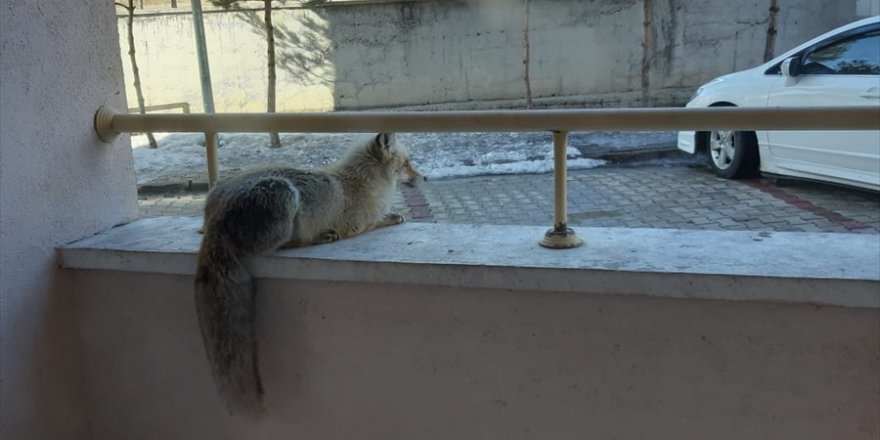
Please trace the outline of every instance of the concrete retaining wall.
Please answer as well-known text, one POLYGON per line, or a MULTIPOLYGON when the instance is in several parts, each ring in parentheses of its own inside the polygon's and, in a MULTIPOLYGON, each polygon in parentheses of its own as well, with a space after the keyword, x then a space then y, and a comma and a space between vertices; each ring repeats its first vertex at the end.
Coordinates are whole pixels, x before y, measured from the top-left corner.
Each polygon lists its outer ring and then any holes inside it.
MULTIPOLYGON (((523 3, 488 0, 448 1, 427 0, 333 5, 312 9, 283 8, 275 11, 278 70, 278 111, 353 109, 384 107, 459 108, 522 107, 525 95, 523 75, 523 3)), ((768 37, 769 0, 748 0, 737 2, 685 0, 532 0, 530 11, 530 78, 536 106, 597 106, 676 105, 685 102, 697 86, 714 77, 761 63, 768 37), (647 31, 648 50, 642 49, 647 31)), ((215 12, 204 15, 217 111, 264 111, 266 80, 264 33, 259 13, 215 12)), ((190 14, 175 13, 139 16, 136 20, 137 51, 148 106, 186 100, 199 112, 202 105, 190 14)), ((777 17, 778 34, 774 43, 777 54, 807 39, 857 18, 859 0, 799 0, 785 3, 777 17)), ((136 104, 127 57, 124 61, 131 106, 136 104)))

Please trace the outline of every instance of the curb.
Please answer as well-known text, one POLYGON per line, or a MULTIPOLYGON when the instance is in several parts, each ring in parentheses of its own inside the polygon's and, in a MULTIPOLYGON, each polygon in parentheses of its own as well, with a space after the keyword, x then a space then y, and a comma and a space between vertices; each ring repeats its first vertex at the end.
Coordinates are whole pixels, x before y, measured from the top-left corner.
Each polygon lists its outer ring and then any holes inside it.
POLYGON ((676 145, 672 144, 662 144, 658 145, 651 145, 644 148, 627 150, 610 151, 593 156, 586 156, 590 158, 605 160, 613 164, 617 164, 641 161, 666 158, 673 156, 688 155, 677 149, 676 145))
POLYGON ((148 183, 138 187, 137 190, 138 195, 158 195, 165 194, 188 193, 203 193, 208 191, 209 186, 207 181, 198 181, 188 180, 185 182, 180 182, 160 184, 154 184, 148 183))

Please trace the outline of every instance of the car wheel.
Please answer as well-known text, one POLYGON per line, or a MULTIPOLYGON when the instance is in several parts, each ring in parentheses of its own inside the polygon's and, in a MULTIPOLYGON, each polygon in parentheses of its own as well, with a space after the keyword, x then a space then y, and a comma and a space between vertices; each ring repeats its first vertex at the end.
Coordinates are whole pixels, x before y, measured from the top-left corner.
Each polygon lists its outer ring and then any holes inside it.
POLYGON ((706 143, 710 165, 717 176, 729 179, 736 179, 756 176, 759 168, 759 162, 757 138, 754 132, 746 131, 713 131, 707 133, 708 138, 706 143))

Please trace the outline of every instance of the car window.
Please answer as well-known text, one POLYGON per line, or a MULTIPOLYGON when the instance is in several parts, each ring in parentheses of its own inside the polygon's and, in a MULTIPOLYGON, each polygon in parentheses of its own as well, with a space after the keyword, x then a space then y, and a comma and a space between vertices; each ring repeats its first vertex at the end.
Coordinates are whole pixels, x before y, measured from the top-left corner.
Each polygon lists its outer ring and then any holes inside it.
POLYGON ((803 62, 801 73, 806 74, 866 75, 880 75, 880 31, 873 31, 837 42, 831 45, 817 50, 807 55, 803 62))

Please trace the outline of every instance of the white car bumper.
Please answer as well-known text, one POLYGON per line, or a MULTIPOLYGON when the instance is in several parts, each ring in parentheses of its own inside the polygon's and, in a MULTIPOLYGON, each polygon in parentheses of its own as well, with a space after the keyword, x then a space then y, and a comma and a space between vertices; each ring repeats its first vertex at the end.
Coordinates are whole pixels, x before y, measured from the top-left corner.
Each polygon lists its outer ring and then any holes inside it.
POLYGON ((680 131, 678 134, 677 148, 681 150, 691 154, 695 153, 695 131, 680 131))

